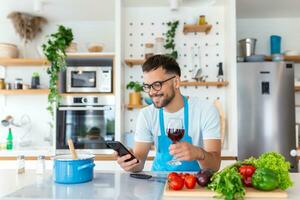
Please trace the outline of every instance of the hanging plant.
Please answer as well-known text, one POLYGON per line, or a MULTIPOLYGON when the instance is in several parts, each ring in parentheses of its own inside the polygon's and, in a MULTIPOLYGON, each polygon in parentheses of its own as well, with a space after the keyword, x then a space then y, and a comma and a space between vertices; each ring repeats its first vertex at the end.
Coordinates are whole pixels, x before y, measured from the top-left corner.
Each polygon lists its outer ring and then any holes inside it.
POLYGON ((26 43, 34 39, 38 33, 40 33, 42 30, 41 26, 47 23, 47 19, 43 17, 30 15, 30 14, 18 12, 12 12, 6 17, 10 19, 11 19, 16 32, 24 41, 26 43))
POLYGON ((175 48, 175 43, 174 39, 176 34, 176 30, 179 24, 179 21, 178 20, 171 22, 167 22, 168 30, 166 34, 166 44, 164 46, 166 50, 170 50, 171 52, 168 54, 167 55, 175 59, 177 59, 178 55, 178 53, 175 48))
POLYGON ((43 51, 45 55, 50 63, 50 67, 47 70, 47 74, 48 74, 50 78, 49 83, 49 89, 50 91, 48 97, 48 105, 47 109, 50 113, 53 118, 54 114, 53 108, 57 108, 58 105, 61 98, 59 94, 57 86, 58 86, 58 73, 66 69, 66 56, 65 49, 69 46, 73 39, 73 35, 72 30, 61 25, 60 25, 57 32, 50 35, 50 39, 44 44, 42 45, 43 51))

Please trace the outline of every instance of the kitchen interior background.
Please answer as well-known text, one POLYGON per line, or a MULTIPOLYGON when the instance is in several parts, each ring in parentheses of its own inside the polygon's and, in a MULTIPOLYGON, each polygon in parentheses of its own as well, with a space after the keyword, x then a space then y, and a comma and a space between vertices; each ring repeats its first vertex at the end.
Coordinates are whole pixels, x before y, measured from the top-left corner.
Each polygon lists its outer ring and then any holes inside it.
MULTIPOLYGON (((67 0, 63 1, 55 0, 47 1, 38 12, 33 10, 34 0, 29 0, 25 2, 20 2, 16 0, 2 0, 0 11, 0 41, 18 44, 21 54, 25 52, 22 46, 22 42, 14 31, 11 21, 6 18, 8 11, 17 10, 45 16, 49 21, 43 28, 43 32, 33 41, 28 43, 26 50, 26 57, 35 58, 41 58, 39 46, 45 41, 45 36, 55 31, 58 23, 72 28, 79 52, 87 52, 87 42, 100 42, 104 44, 104 52, 109 52, 115 55, 115 89, 114 93, 116 100, 116 140, 126 140, 131 137, 135 126, 135 121, 139 109, 127 110, 128 92, 126 85, 130 80, 142 81, 141 69, 137 66, 131 68, 123 62, 127 58, 142 58, 144 50, 143 44, 149 42, 154 43, 155 38, 163 35, 167 28, 166 22, 170 20, 180 20, 180 24, 177 30, 176 43, 180 55, 178 60, 183 68, 183 79, 191 79, 192 65, 198 59, 191 52, 192 46, 200 47, 199 61, 204 74, 208 76, 207 81, 215 81, 218 70, 217 66, 218 62, 223 62, 224 79, 229 81, 229 85, 223 88, 209 87, 192 87, 182 88, 183 93, 188 95, 197 92, 203 98, 212 101, 219 96, 226 114, 226 139, 222 152, 222 156, 237 156, 237 120, 236 97, 236 57, 238 50, 237 43, 241 38, 252 37, 257 39, 257 53, 269 55, 269 35, 276 34, 282 36, 282 50, 297 50, 299 38, 296 33, 300 28, 297 24, 300 19, 300 15, 296 10, 298 4, 291 0, 272 5, 271 0, 262 1, 254 0, 250 2, 246 0, 212 1, 205 0, 201 1, 183 0, 179 11, 171 12, 167 0, 140 1, 134 0, 119 1, 89 0, 84 1, 76 0, 67 0), (184 35, 182 31, 184 22, 189 22, 196 19, 200 14, 205 14, 207 22, 212 25, 212 29, 206 36, 203 32, 195 34, 191 33, 184 35), (256 10, 257 12, 247 12, 247 10, 256 10), (260 9, 268 6, 268 9, 260 9)), ((42 150, 49 154, 55 148, 49 127, 50 116, 46 110, 47 102, 47 95, 26 95, 18 96, 0 95, 0 116, 2 120, 7 115, 13 115, 17 122, 24 115, 28 115, 31 122, 30 126, 22 128, 13 128, 13 133, 16 138, 24 133, 28 132, 26 139, 31 141, 30 145, 23 147, 29 150, 42 150)), ((41 77, 41 83, 46 89, 48 85, 48 78, 46 74, 46 68, 30 67, 23 68, 19 67, 0 67, 0 76, 5 78, 5 82, 14 82, 15 78, 22 78, 24 83, 30 83, 32 72, 39 72, 41 77)), ((0 125, 0 143, 6 142, 8 129, 0 125)), ((295 66, 295 76, 300 76, 299 70, 295 66)), ((300 112, 296 116, 299 123, 300 112)), ((194 68, 199 69, 199 64, 194 68)), ((297 94, 296 99, 300 100, 297 94)))

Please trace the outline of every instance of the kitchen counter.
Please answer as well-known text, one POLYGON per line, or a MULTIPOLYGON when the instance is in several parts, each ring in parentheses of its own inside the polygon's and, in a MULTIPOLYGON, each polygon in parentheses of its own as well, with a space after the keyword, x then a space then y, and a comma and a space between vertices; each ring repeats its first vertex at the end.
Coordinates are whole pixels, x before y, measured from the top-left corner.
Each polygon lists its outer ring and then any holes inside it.
MULTIPOLYGON (((28 170, 23 174, 16 174, 16 170, 0 170, 0 195, 1 199, 79 199, 108 199, 137 200, 141 199, 146 200, 167 199, 162 197, 162 195, 164 184, 164 180, 165 174, 161 173, 154 174, 160 178, 153 180, 142 180, 131 178, 128 173, 120 171, 96 171, 94 180, 87 183, 71 185, 57 184, 53 182, 50 170, 43 175, 37 175, 34 170, 28 170)), ((300 193, 299 189, 300 187, 300 173, 293 173, 291 176, 294 182, 294 187, 288 190, 289 199, 295 200, 299 199, 300 193)), ((166 198, 169 199, 180 199, 178 198, 166 198)))

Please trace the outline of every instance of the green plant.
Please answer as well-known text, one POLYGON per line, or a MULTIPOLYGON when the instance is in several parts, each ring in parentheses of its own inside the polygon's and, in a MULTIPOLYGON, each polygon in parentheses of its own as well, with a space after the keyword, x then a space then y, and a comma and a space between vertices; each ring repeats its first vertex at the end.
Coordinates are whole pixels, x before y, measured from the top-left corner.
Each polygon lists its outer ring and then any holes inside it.
POLYGON ((165 49, 169 50, 170 48, 171 52, 172 53, 166 54, 169 56, 175 59, 177 59, 178 55, 178 53, 175 48, 175 44, 174 39, 176 34, 176 30, 179 24, 179 21, 177 20, 172 22, 171 21, 166 23, 169 28, 166 34, 166 44, 164 45, 165 49))
POLYGON ((49 87, 50 91, 48 97, 48 105, 47 109, 50 113, 53 118, 54 114, 53 107, 57 108, 58 105, 61 98, 58 91, 57 84, 58 86, 57 80, 58 82, 58 73, 66 68, 66 60, 65 62, 66 56, 65 50, 67 46, 68 47, 73 39, 73 35, 72 30, 61 25, 60 25, 57 32, 50 35, 50 39, 44 44, 42 45, 43 51, 48 60, 51 64, 51 66, 47 69, 47 73, 50 77, 49 83, 49 87))
POLYGON ((37 72, 33 72, 32 77, 39 77, 39 73, 37 72))
POLYGON ((135 91, 135 92, 139 92, 143 91, 143 86, 138 82, 131 81, 127 84, 126 88, 128 89, 131 89, 135 91))

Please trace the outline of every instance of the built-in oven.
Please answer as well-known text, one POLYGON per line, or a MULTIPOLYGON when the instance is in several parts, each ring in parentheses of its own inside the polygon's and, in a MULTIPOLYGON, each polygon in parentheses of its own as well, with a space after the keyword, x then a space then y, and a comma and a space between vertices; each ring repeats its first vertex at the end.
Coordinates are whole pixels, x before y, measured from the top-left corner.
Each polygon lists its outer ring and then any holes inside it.
POLYGON ((72 58, 67 60, 66 79, 66 92, 69 93, 112 93, 113 87, 113 59, 105 58, 84 58, 86 59, 80 58, 72 58))
POLYGON ((74 97, 70 96, 65 96, 62 101, 60 105, 57 110, 56 125, 56 150, 61 150, 68 149, 68 145, 67 141, 70 137, 73 141, 74 145, 76 149, 92 150, 107 149, 105 142, 107 140, 114 140, 115 136, 115 115, 114 96, 87 96, 83 97, 79 96, 74 97))

